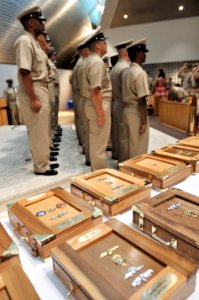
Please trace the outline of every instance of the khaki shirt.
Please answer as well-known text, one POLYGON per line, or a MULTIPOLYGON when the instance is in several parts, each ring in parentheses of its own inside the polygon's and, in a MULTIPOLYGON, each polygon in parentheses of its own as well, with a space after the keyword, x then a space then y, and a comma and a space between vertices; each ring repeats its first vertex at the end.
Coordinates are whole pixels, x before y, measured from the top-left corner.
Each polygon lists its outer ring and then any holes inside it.
POLYGON ((180 77, 182 81, 181 82, 181 86, 185 88, 185 89, 189 89, 192 88, 192 72, 190 71, 188 72, 183 72, 179 75, 179 79, 180 77))
POLYGON ((130 62, 127 62, 127 61, 123 59, 119 59, 115 66, 114 66, 110 72, 110 77, 112 85, 113 100, 117 101, 121 102, 122 100, 122 72, 127 68, 130 66, 130 62))
POLYGON ((73 93, 78 93, 79 95, 80 91, 78 77, 78 71, 81 64, 83 60, 83 59, 81 56, 76 63, 72 73, 72 89, 73 93))
POLYGON ((85 73, 82 79, 82 88, 83 94, 82 96, 88 100, 91 100, 91 90, 98 87, 100 88, 103 100, 108 101, 110 102, 112 97, 112 88, 109 74, 103 61, 99 55, 93 52, 85 59, 85 73))
POLYGON ((48 58, 48 65, 49 79, 50 82, 54 82, 56 78, 56 67, 54 63, 48 58))
MULTIPOLYGON (((30 71, 31 73, 33 84, 36 82, 47 83, 49 79, 48 76, 47 62, 48 58, 47 56, 41 48, 38 43, 34 38, 29 32, 25 32, 24 34, 17 39, 14 45, 15 50, 16 54, 16 62, 18 69, 18 70, 23 69, 30 71)), ((19 74, 18 75, 19 79, 20 87, 22 87, 22 83, 19 74)))
POLYGON ((16 102, 16 94, 17 92, 15 88, 13 87, 7 87, 4 91, 4 98, 9 102, 7 103, 12 102, 16 102))
POLYGON ((123 99, 124 103, 128 103, 130 104, 139 99, 150 94, 147 74, 138 63, 132 62, 129 68, 125 69, 122 75, 122 91, 123 99))
POLYGON ((79 67, 77 71, 77 77, 80 93, 80 94, 83 98, 83 88, 85 72, 86 64, 86 58, 82 59, 81 64, 79 64, 79 67))

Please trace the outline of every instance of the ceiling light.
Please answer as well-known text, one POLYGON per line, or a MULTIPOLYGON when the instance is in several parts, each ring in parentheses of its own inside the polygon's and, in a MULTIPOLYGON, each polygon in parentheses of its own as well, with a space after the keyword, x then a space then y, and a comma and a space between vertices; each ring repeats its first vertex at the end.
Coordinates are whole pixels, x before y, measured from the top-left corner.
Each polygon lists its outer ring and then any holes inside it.
POLYGON ((178 9, 181 11, 185 8, 184 7, 183 5, 180 5, 178 9))
POLYGON ((124 14, 123 18, 126 19, 128 18, 128 15, 126 14, 124 14))

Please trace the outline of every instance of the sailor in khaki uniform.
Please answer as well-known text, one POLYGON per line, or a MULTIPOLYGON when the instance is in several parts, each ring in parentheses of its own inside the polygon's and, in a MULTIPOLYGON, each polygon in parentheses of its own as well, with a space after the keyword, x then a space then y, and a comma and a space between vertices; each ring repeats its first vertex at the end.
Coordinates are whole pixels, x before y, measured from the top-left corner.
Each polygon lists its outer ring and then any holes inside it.
POLYGON ((128 146, 126 128, 123 122, 123 115, 124 103, 122 100, 122 71, 130 66, 130 61, 126 47, 130 45, 134 40, 129 40, 118 44, 115 47, 118 53, 118 61, 112 69, 110 73, 111 82, 112 84, 113 94, 112 117, 112 127, 111 131, 112 135, 111 134, 112 140, 112 156, 118 159, 119 162, 123 161, 127 159, 127 148, 128 146))
POLYGON ((56 65, 56 53, 53 49, 49 54, 48 56, 52 63, 53 63, 54 73, 55 71, 54 84, 54 88, 55 96, 54 109, 53 124, 55 125, 56 129, 57 130, 59 126, 58 121, 59 106, 60 90, 60 84, 59 77, 56 65))
MULTIPOLYGON (((57 73, 56 67, 49 57, 49 55, 50 57, 52 52, 52 48, 49 43, 50 39, 47 32, 42 33, 44 34, 40 34, 37 38, 37 40, 40 46, 48 57, 47 61, 48 63, 48 68, 47 66, 48 72, 48 88, 50 96, 50 133, 49 131, 50 139, 51 150, 50 157, 50 161, 55 161, 58 159, 54 156, 56 156, 60 153, 58 151, 59 149, 60 148, 54 146, 53 142, 55 138, 57 138, 58 133, 56 132, 55 119, 55 104, 56 94, 55 81, 57 73)), ((60 132, 58 137, 60 142, 61 140, 60 136, 63 134, 60 132)), ((59 167, 59 165, 57 164, 53 166, 59 167)))
POLYGON ((80 132, 83 150, 83 153, 85 153, 86 162, 84 163, 88 166, 90 166, 90 161, 89 140, 89 123, 87 117, 86 119, 85 110, 85 103, 86 99, 83 96, 83 88, 82 83, 84 75, 84 70, 86 58, 87 58, 90 52, 86 44, 83 41, 77 48, 78 51, 81 58, 81 61, 79 61, 79 65, 77 71, 77 79, 79 90, 79 94, 80 96, 78 108, 79 113, 79 122, 80 132))
POLYGON ((17 17, 20 21, 25 29, 25 33, 17 39, 14 46, 16 54, 16 63, 18 68, 19 90, 18 96, 23 120, 27 128, 31 153, 34 165, 34 171, 36 175, 56 175, 57 171, 52 168, 54 167, 49 165, 50 143, 49 131, 50 129, 50 116, 49 118, 50 110, 49 99, 48 82, 47 57, 37 42, 37 36, 44 31, 44 26, 43 21, 47 20, 42 15, 40 8, 36 6, 24 12, 17 17))
POLYGON ((103 55, 106 54, 107 50, 106 38, 104 37, 103 33, 96 30, 94 34, 87 40, 87 44, 90 50, 90 55, 86 58, 85 67, 85 75, 82 82, 83 88, 83 96, 86 100, 85 105, 85 113, 87 118, 89 122, 89 142, 90 154, 91 166, 92 170, 95 170, 108 167, 107 159, 106 154, 106 147, 107 147, 110 135, 111 119, 110 112, 111 106, 112 90, 110 78, 109 74, 102 59, 103 55))
POLYGON ((128 141, 128 149, 129 159, 142 154, 146 153, 148 149, 149 137, 149 125, 147 113, 147 99, 146 99, 149 94, 149 89, 148 80, 146 72, 142 69, 141 64, 145 62, 147 49, 146 48, 146 40, 142 39, 134 43, 127 48, 128 52, 131 62, 130 68, 125 69, 122 76, 122 87, 124 106, 123 116, 125 125, 127 126, 129 143, 128 141))
POLYGON ((78 51, 73 57, 73 61, 77 61, 76 62, 72 72, 71 83, 72 87, 73 101, 74 110, 75 118, 75 127, 78 140, 80 145, 82 145, 83 144, 81 134, 80 122, 79 117, 80 119, 79 112, 79 108, 80 93, 78 81, 77 74, 79 67, 83 59, 84 58, 80 57, 78 51))
POLYGON ((13 80, 11 79, 7 79, 6 81, 8 85, 6 89, 4 91, 4 98, 6 99, 10 114, 11 118, 12 125, 18 125, 19 121, 19 118, 17 104, 17 93, 16 89, 13 85, 13 80))

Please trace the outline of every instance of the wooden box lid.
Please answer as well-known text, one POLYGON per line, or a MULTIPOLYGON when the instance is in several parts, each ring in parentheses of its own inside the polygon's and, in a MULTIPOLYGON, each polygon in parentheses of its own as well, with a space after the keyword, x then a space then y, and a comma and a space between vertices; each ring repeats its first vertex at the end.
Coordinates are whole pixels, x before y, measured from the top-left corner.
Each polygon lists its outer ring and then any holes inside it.
POLYGON ((194 147, 199 148, 199 136, 194 136, 190 137, 183 139, 178 142, 180 145, 184 145, 190 147, 194 147))
MULTIPOLYGON (((8 212, 9 218, 11 223, 15 229, 15 232, 21 237, 26 239, 26 241, 32 245, 35 240, 38 247, 41 247, 52 242, 52 246, 56 245, 56 241, 64 240, 71 231, 74 231, 85 225, 90 224, 95 219, 94 208, 87 203, 81 200, 77 197, 68 192, 61 189, 53 189, 46 192, 24 199, 18 201, 9 207, 8 212)), ((100 223, 102 220, 101 215, 100 217, 100 223)))
POLYGON ((72 178, 71 184, 85 191, 104 202, 109 205, 111 205, 124 199, 129 196, 140 192, 152 186, 144 180, 136 178, 136 177, 128 175, 116 170, 110 169, 101 169, 96 171, 76 177, 72 178))
POLYGON ((177 144, 175 145, 169 145, 160 149, 155 150, 155 154, 172 158, 180 160, 190 164, 194 165, 194 171, 196 172, 198 171, 199 157, 199 149, 192 147, 188 147, 183 145, 177 144))
POLYGON ((15 244, 5 230, 1 223, 0 224, 0 265, 0 270, 4 269, 8 267, 8 265, 11 265, 20 263, 19 257, 19 253, 17 248, 15 244))
POLYGON ((19 264, 6 269, 1 272, 0 273, 0 299, 4 299, 7 300, 11 299, 18 300, 39 300, 39 298, 34 288, 26 275, 19 264))
POLYGON ((170 184, 174 185, 180 181, 186 178, 191 172, 191 166, 181 161, 161 156, 157 156, 150 154, 145 154, 135 158, 125 161, 119 164, 119 167, 121 171, 125 170, 135 175, 140 175, 140 177, 144 178, 149 181, 152 182, 152 186, 160 188, 168 187, 168 184, 166 184, 166 181, 170 181, 170 184))
POLYGON ((108 222, 101 224, 79 236, 74 237, 66 243, 52 249, 52 257, 54 262, 54 266, 60 266, 61 270, 65 272, 88 295, 87 299, 149 299, 149 295, 157 299, 175 299, 171 296, 175 294, 176 299, 181 299, 182 295, 186 298, 190 293, 194 292, 196 268, 192 263, 168 249, 162 246, 126 225, 112 218, 108 222), (141 281, 139 285, 133 287, 131 286, 137 277, 141 278, 146 271, 152 274, 145 281, 141 281), (129 267, 141 267, 135 274, 129 272, 129 267))
MULTIPOLYGON (((176 246, 170 244, 162 241, 163 244, 170 246, 174 249, 178 250, 177 238, 187 243, 187 245, 192 245, 195 249, 196 256, 197 256, 195 260, 199 262, 199 197, 186 192, 175 189, 171 189, 167 191, 149 199, 144 200, 132 206, 133 214, 133 220, 134 224, 138 226, 142 230, 147 233, 148 229, 145 223, 147 219, 152 223, 154 227, 160 228, 161 233, 163 228, 167 232, 172 234, 172 235, 176 240, 176 246)), ((161 242, 160 237, 158 238, 155 231, 151 230, 151 235, 159 241, 161 242)))

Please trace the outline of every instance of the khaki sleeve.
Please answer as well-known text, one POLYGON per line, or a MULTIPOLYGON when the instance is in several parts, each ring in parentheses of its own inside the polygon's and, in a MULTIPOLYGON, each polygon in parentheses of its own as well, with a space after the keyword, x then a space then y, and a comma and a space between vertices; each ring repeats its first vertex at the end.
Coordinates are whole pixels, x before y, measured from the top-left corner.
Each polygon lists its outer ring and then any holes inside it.
POLYGON ((136 86, 136 90, 138 98, 143 98, 141 97, 148 96, 150 94, 149 91, 149 86, 147 76, 143 71, 142 73, 140 73, 136 80, 135 85, 136 86))
POLYGON ((88 75, 91 88, 92 89, 96 88, 97 87, 101 88, 102 87, 102 83, 105 71, 105 66, 103 62, 98 61, 94 63, 93 63, 89 69, 88 75))
POLYGON ((16 46, 16 63, 18 67, 18 70, 23 69, 30 71, 31 71, 32 67, 32 65, 33 55, 31 46, 29 42, 25 40, 20 40, 16 46))

